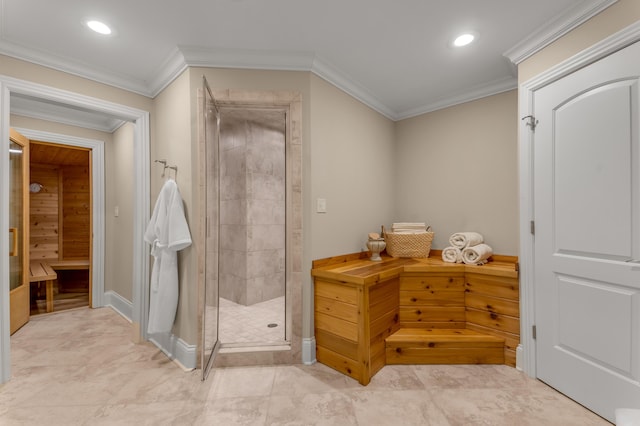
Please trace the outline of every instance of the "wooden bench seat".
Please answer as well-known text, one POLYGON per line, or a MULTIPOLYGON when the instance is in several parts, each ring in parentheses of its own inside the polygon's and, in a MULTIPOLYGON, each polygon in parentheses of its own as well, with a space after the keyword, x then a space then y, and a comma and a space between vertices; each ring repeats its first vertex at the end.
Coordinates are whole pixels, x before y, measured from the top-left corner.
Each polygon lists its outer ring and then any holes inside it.
POLYGON ((29 272, 29 283, 40 282, 45 282, 46 288, 46 312, 53 312, 53 281, 57 279, 57 274, 53 268, 49 264, 47 260, 30 261, 29 272))
POLYGON ((87 259, 74 259, 70 260, 47 260, 47 263, 55 270, 88 270, 90 267, 90 261, 87 259))
POLYGON ((414 328, 402 328, 385 339, 386 364, 503 364, 505 360, 504 353, 505 339, 465 329, 436 329, 414 328))
POLYGON ((38 282, 36 283, 45 282, 46 288, 46 313, 53 312, 54 308, 54 299, 53 282, 57 279, 57 275, 56 271, 69 270, 86 270, 90 269, 90 261, 86 259, 60 260, 56 259, 42 259, 40 260, 34 260, 30 262, 29 273, 29 279, 30 283, 38 282))

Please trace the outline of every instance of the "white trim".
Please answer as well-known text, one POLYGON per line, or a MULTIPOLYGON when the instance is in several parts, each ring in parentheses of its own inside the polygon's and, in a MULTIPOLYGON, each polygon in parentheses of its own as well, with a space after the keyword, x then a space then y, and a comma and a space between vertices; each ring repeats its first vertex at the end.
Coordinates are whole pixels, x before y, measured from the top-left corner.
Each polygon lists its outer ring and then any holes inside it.
MULTIPOLYGON (((4 112, 9 110, 10 91, 0 79, 0 117, 0 241, 9 241, 9 212, 8 208, 9 200, 9 166, 10 129, 9 114, 4 112)), ((0 384, 9 380, 11 372, 10 353, 10 311, 9 294, 10 290, 9 275, 9 249, 7 244, 0 244, 0 384)))
POLYGON ((170 359, 177 362, 185 369, 192 370, 196 368, 196 345, 190 345, 183 340, 170 333, 158 333, 156 334, 149 335, 149 341, 153 343, 170 359))
POLYGON ((93 213, 92 278, 92 307, 96 308, 103 306, 104 283, 104 256, 105 250, 104 246, 105 236, 105 183, 104 166, 105 162, 104 141, 76 137, 44 131, 40 131, 22 128, 15 129, 29 139, 62 144, 69 146, 88 148, 92 150, 92 182, 93 204, 92 209, 93 213))
MULTIPOLYGON (((520 235, 520 318, 521 324, 520 336, 522 348, 522 370, 531 377, 536 377, 536 352, 535 341, 532 335, 532 327, 535 323, 535 312, 534 239, 529 230, 529 222, 534 219, 533 164, 532 148, 533 144, 533 134, 524 121, 520 120, 519 127, 519 151, 520 235)), ((534 113, 534 95, 535 91, 575 71, 640 40, 640 22, 636 22, 544 72, 521 84, 519 91, 519 117, 524 117, 534 113)))
MULTIPOLYGON (((147 297, 148 291, 149 248, 143 241, 143 232, 149 217, 149 201, 150 197, 149 184, 149 112, 76 93, 6 76, 0 75, 0 134, 3 138, 0 142, 0 198, 0 237, 8 241, 8 202, 9 198, 8 173, 8 152, 10 117, 10 93, 16 93, 104 113, 135 122, 134 143, 135 192, 134 211, 134 231, 133 313, 134 329, 140 330, 140 338, 144 339, 146 335, 145 327, 135 327, 139 324, 145 326, 148 309, 147 297)), ((0 384, 10 379, 9 306, 8 247, 1 243, 0 248, 0 313, 0 384)))
POLYGON ((585 1, 566 11, 555 19, 551 20, 548 24, 542 27, 504 53, 503 56, 507 57, 513 64, 518 64, 525 60, 588 20, 598 14, 618 1, 619 0, 591 0, 585 1))
POLYGON ((508 91, 513 90, 517 88, 517 79, 514 77, 507 77, 488 84, 467 89, 464 93, 454 95, 425 106, 404 111, 396 116, 396 120, 406 119, 438 110, 487 97, 508 91))
POLYGON ((111 290, 104 293, 104 306, 109 307, 115 311, 130 322, 132 322, 132 318, 133 306, 131 302, 123 297, 119 294, 111 290))
POLYGON ((309 338, 302 338, 302 362, 306 365, 311 365, 317 362, 316 357, 316 341, 314 336, 309 338))

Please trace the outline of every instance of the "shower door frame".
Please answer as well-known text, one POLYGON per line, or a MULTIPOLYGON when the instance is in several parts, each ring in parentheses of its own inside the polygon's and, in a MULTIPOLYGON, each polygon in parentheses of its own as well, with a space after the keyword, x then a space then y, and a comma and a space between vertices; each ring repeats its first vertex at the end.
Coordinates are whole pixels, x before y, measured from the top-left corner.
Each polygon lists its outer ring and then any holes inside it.
MULTIPOLYGON (((259 341, 252 347, 231 348, 222 346, 222 350, 216 355, 215 366, 282 364, 300 363, 302 359, 302 259, 302 132, 301 128, 302 116, 301 93, 293 91, 258 91, 227 89, 221 90, 213 89, 212 93, 218 108, 278 109, 286 111, 285 160, 286 201, 285 288, 285 337, 281 345, 260 345, 259 341)), ((201 180, 200 188, 205 187, 206 173, 204 161, 201 158, 199 176, 201 180)), ((206 218, 207 212, 201 209, 201 235, 206 235, 206 218)), ((199 269, 199 288, 204 289, 204 272, 204 263, 199 269)), ((206 206, 206 200, 201 190, 201 205, 206 206)), ((198 258, 203 262, 206 257, 204 253, 198 258)), ((201 355, 204 348, 201 344, 198 350, 201 355)), ((203 242, 200 249, 204 250, 203 242)))

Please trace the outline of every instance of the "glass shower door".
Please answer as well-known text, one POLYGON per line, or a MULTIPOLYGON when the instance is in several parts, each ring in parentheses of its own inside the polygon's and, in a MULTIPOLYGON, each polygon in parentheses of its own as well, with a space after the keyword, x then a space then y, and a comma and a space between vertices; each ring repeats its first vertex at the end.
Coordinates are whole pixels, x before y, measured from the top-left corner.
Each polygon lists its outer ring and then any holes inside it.
POLYGON ((29 140, 15 131, 11 130, 9 156, 10 169, 9 234, 10 238, 9 267, 10 291, 10 333, 12 334, 29 321, 30 309, 28 266, 28 202, 29 150, 29 140))
POLYGON ((200 119, 203 126, 200 133, 204 135, 205 165, 205 177, 204 182, 206 202, 205 207, 206 215, 205 258, 204 275, 205 279, 202 312, 202 380, 205 380, 212 366, 215 355, 220 347, 219 334, 219 235, 220 211, 219 188, 219 137, 220 115, 211 91, 203 76, 203 100, 201 104, 200 119))

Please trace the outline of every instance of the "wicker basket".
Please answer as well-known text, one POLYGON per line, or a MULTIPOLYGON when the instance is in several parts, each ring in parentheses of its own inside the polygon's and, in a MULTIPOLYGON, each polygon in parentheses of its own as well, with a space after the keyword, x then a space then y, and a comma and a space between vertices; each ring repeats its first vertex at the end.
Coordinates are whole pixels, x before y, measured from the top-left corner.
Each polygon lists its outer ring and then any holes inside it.
POLYGON ((386 244, 386 250, 389 255, 395 258, 403 257, 412 258, 425 258, 429 256, 432 241, 434 236, 434 233, 429 226, 426 233, 412 234, 385 232, 384 236, 386 244))

